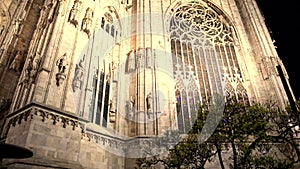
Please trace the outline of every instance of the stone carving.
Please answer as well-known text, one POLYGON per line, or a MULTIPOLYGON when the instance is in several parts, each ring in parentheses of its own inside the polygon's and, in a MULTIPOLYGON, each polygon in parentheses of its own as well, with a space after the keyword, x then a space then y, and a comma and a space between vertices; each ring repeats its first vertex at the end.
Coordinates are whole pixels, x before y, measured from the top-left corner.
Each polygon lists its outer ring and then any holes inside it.
POLYGON ((17 19, 16 18, 14 25, 13 34, 15 35, 19 35, 20 31, 20 28, 23 22, 23 19, 19 19, 21 18, 17 19))
POLYGON ((65 71, 68 65, 67 56, 67 55, 65 52, 62 57, 61 57, 57 60, 56 64, 58 67, 58 72, 61 73, 65 73, 65 71))
POLYGON ((59 7, 58 12, 63 16, 64 16, 66 7, 65 3, 66 5, 66 0, 58 0, 59 1, 59 5, 58 9, 59 7))
POLYGON ((147 106, 147 110, 151 110, 152 108, 151 104, 152 106, 152 96, 151 92, 147 95, 146 100, 147 106))
POLYGON ((110 102, 109 112, 110 118, 109 117, 110 122, 115 122, 116 120, 116 104, 114 99, 111 99, 110 102))
POLYGON ((76 63, 75 73, 72 85, 74 93, 76 90, 77 89, 81 89, 82 83, 84 72, 85 69, 84 68, 83 64, 84 60, 82 58, 77 65, 76 63))
POLYGON ((66 69, 68 65, 68 61, 67 54, 65 53, 57 60, 56 65, 58 68, 58 73, 56 75, 56 82, 57 86, 60 86, 66 78, 66 69))
POLYGON ((24 78, 23 82, 28 83, 34 83, 37 73, 41 58, 39 53, 35 53, 37 54, 33 57, 34 56, 29 56, 28 59, 26 67, 24 73, 24 78))
POLYGON ((69 117, 63 116, 63 115, 48 111, 38 107, 32 107, 30 108, 25 110, 10 118, 7 126, 8 128, 17 124, 21 124, 23 122, 29 120, 27 119, 32 119, 37 118, 42 119, 40 120, 44 122, 47 121, 52 121, 52 124, 55 125, 59 124, 59 123, 63 124, 61 126, 65 128, 69 126, 71 126, 74 131, 77 128, 81 127, 81 123, 76 119, 78 117, 69 117))
POLYGON ((106 136, 99 133, 92 132, 88 131, 90 132, 86 132, 82 133, 82 139, 99 144, 101 147, 106 148, 113 149, 121 153, 124 153, 126 149, 130 146, 130 148, 138 145, 133 143, 131 144, 126 144, 124 140, 119 140, 112 137, 106 136))
POLYGON ((270 56, 272 57, 266 57, 262 58, 262 65, 263 63, 262 69, 263 67, 262 71, 264 71, 263 74, 264 79, 268 79, 270 77, 268 76, 274 75, 278 75, 278 73, 276 69, 276 63, 274 63, 274 57, 270 56))
POLYGON ((12 62, 10 65, 9 69, 17 71, 20 71, 22 62, 23 62, 23 55, 22 51, 19 51, 18 49, 17 53, 12 62))
POLYGON ((109 23, 113 23, 113 18, 107 11, 104 15, 104 16, 109 23))
POLYGON ((60 0, 51 0, 48 4, 43 7, 40 20, 39 28, 41 29, 46 27, 50 23, 53 21, 57 10, 58 10, 58 1, 60 0))
POLYGON ((87 8, 86 11, 85 15, 82 21, 81 30, 85 32, 88 36, 89 38, 90 36, 90 30, 92 25, 93 13, 92 9, 91 8, 87 8))
POLYGON ((78 0, 74 0, 74 3, 71 10, 70 11, 68 19, 68 21, 74 25, 76 28, 78 24, 78 16, 80 12, 81 2, 82 4, 82 2, 78 0))
POLYGON ((171 20, 170 30, 171 34, 176 34, 176 32, 185 32, 187 38, 194 38, 198 35, 200 42, 205 43, 201 37, 201 36, 206 35, 204 37, 217 43, 224 42, 232 42, 233 40, 232 34, 230 31, 229 25, 225 18, 216 13, 211 7, 207 6, 203 6, 202 4, 193 2, 188 2, 190 3, 183 4, 179 7, 175 11, 171 20))
POLYGON ((0 6, 0 37, 3 33, 5 28, 5 26, 7 23, 7 21, 6 16, 4 11, 0 6))
POLYGON ((113 113, 117 112, 116 111, 116 107, 115 102, 112 98, 110 101, 110 107, 109 111, 113 113))
POLYGON ((152 111, 152 96, 151 92, 147 95, 146 99, 147 113, 148 118, 150 119, 150 114, 152 111))
POLYGON ((130 97, 126 104, 126 110, 127 108, 126 112, 127 110, 126 117, 128 119, 132 119, 134 115, 135 111, 135 106, 134 108, 135 104, 135 101, 131 95, 130 97))

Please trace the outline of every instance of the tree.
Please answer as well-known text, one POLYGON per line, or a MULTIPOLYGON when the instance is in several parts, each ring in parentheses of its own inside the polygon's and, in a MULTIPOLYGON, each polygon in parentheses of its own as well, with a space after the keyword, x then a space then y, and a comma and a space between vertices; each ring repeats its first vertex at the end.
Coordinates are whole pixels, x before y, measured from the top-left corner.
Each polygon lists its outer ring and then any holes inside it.
POLYGON ((183 167, 184 168, 203 168, 207 161, 210 161, 215 154, 213 150, 212 145, 206 142, 201 144, 198 144, 199 137, 197 135, 191 134, 184 136, 179 136, 179 132, 174 131, 170 131, 166 133, 169 133, 161 137, 155 138, 153 142, 147 146, 147 148, 144 147, 145 157, 137 160, 138 168, 151 168, 151 167, 155 168, 158 166, 163 166, 168 169, 173 168, 179 169, 183 167), (168 150, 167 155, 160 154, 156 154, 152 152, 159 149, 163 150, 168 150), (182 140, 177 144, 175 144, 179 141, 177 140, 182 140), (175 139, 170 139, 171 138, 177 138, 175 139), (180 139, 179 137, 184 137, 180 139))
MULTIPOLYGON (((297 132, 299 124, 298 117, 299 111, 292 110, 289 106, 284 110, 280 109, 275 103, 271 101, 263 105, 255 103, 250 106, 230 99, 226 103, 222 118, 214 132, 204 143, 200 141, 206 133, 203 126, 210 122, 205 120, 209 115, 214 114, 210 110, 207 105, 200 106, 197 118, 190 132, 177 144, 170 149, 164 148, 169 151, 163 155, 156 154, 155 156, 151 156, 148 152, 148 156, 137 160, 137 164, 138 168, 150 168, 157 165, 163 166, 163 168, 205 168, 205 164, 213 158, 218 158, 220 166, 223 169, 227 165, 231 168, 235 169, 246 168, 263 168, 276 169, 285 168, 283 169, 294 168, 299 162, 300 152, 297 132), (223 154, 231 154, 228 160, 223 154), (226 159, 226 163, 223 161, 226 159)), ((166 135, 155 140, 159 142, 168 143, 163 139, 170 138, 166 135)), ((300 100, 296 103, 299 107, 300 100)))

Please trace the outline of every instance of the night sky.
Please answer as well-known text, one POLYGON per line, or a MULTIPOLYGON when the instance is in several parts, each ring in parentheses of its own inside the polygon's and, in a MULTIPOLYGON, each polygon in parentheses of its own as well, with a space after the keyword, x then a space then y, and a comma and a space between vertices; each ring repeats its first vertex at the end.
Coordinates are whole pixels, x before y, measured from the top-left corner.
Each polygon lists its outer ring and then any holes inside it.
POLYGON ((299 33, 300 33, 299 18, 300 7, 294 3, 289 2, 291 1, 271 0, 257 0, 257 2, 260 7, 265 19, 268 28, 271 33, 271 37, 275 40, 275 44, 277 52, 280 58, 281 58, 289 76, 289 81, 297 101, 300 97, 300 80, 299 76, 300 70, 300 54, 299 50, 300 50, 299 42, 300 38, 299 33))

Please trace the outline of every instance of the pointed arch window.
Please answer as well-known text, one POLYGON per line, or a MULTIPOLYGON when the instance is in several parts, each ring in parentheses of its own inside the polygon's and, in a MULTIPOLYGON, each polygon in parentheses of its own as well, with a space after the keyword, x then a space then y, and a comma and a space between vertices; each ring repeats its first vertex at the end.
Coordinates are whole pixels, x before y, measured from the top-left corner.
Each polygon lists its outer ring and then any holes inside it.
POLYGON ((214 94, 233 95, 238 98, 247 98, 247 93, 245 89, 238 91, 235 87, 232 91, 226 90, 227 87, 238 86, 230 84, 240 81, 239 85, 243 86, 243 79, 237 57, 235 46, 237 42, 234 30, 225 17, 218 12, 221 10, 215 10, 213 6, 207 5, 192 1, 181 5, 172 10, 173 12, 169 25, 171 49, 173 65, 173 77, 177 83, 184 84, 180 87, 175 85, 175 96, 177 101, 176 106, 178 117, 178 126, 180 131, 187 132, 192 125, 191 120, 195 115, 201 102, 207 102, 214 94), (226 80, 230 85, 225 85, 226 80), (180 95, 180 103, 178 100, 180 95))
POLYGON ((102 18, 101 17, 101 22, 100 24, 101 28, 105 30, 110 36, 115 37, 120 36, 119 33, 118 28, 119 30, 118 25, 117 23, 109 12, 106 12, 102 18))
POLYGON ((89 116, 89 120, 95 123, 104 127, 107 127, 108 114, 109 106, 109 101, 111 89, 110 81, 111 77, 111 73, 110 70, 106 73, 103 68, 100 72, 97 70, 95 75, 94 76, 92 85, 93 89, 93 90, 90 109, 89 116))
POLYGON ((74 90, 75 94, 79 96, 78 106, 77 111, 82 112, 81 116, 88 119, 91 122, 103 127, 115 127, 117 114, 116 116, 117 111, 115 108, 111 108, 111 105, 117 106, 118 105, 116 94, 118 89, 117 84, 116 76, 114 76, 114 68, 119 54, 118 45, 116 45, 120 36, 121 28, 120 22, 117 18, 117 12, 111 8, 104 13, 104 16, 99 18, 99 23, 100 29, 95 33, 91 35, 95 37, 93 37, 90 45, 85 50, 85 55, 84 64, 86 69, 84 72, 83 83, 85 87, 80 88, 80 90, 74 90), (110 49, 113 45, 114 49, 110 49))

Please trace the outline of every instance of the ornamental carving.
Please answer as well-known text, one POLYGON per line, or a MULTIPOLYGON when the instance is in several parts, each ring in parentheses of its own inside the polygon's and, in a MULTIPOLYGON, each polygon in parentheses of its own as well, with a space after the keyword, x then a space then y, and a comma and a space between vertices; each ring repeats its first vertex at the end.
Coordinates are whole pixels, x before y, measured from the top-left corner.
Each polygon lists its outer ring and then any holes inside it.
POLYGON ((74 130, 78 128, 80 128, 82 133, 84 130, 84 124, 77 119, 77 117, 71 118, 73 117, 68 117, 65 115, 47 110, 36 106, 34 106, 27 109, 12 116, 7 118, 8 123, 7 123, 5 127, 4 133, 5 135, 9 131, 10 127, 14 127, 17 125, 32 119, 39 119, 43 122, 52 122, 53 125, 59 125, 64 128, 70 127, 74 130))
POLYGON ((72 87, 74 92, 78 89, 81 89, 82 84, 83 80, 84 71, 85 71, 84 67, 83 63, 84 65, 84 59, 80 59, 79 63, 75 65, 77 66, 75 68, 74 78, 72 83, 72 87))
POLYGON ((87 8, 86 11, 85 15, 82 21, 81 30, 85 32, 88 36, 89 38, 91 34, 91 32, 90 34, 92 24, 93 16, 93 12, 91 8, 87 8))
POLYGON ((34 83, 37 75, 38 69, 40 65, 41 59, 41 57, 39 53, 34 54, 36 55, 29 55, 26 66, 25 67, 23 78, 23 82, 26 83, 34 83))
POLYGON ((263 78, 268 80, 269 76, 274 75, 278 75, 278 73, 276 69, 277 61, 273 58, 275 57, 269 56, 271 57, 266 57, 262 58, 263 69, 265 69, 267 76, 263 78))
POLYGON ((65 53, 57 60, 56 65, 58 68, 58 73, 56 75, 56 85, 59 86, 61 85, 66 78, 66 70, 69 64, 68 61, 67 54, 65 53))
POLYGON ((78 24, 78 18, 80 11, 80 9, 82 2, 78 0, 75 0, 71 10, 70 11, 68 19, 68 21, 74 25, 76 28, 78 24))
POLYGON ((23 52, 19 50, 16 52, 16 54, 13 59, 13 60, 10 65, 9 69, 19 72, 21 69, 21 68, 23 61, 23 52))
POLYGON ((102 135, 102 134, 91 131, 86 131, 88 132, 82 133, 82 139, 99 144, 102 147, 107 148, 111 151, 113 149, 121 153, 124 153, 126 149, 127 146, 130 146, 125 144, 125 139, 124 141, 122 140, 117 139, 107 136, 102 135))
POLYGON ((191 40, 197 37, 196 39, 202 41, 202 43, 207 43, 202 39, 207 39, 212 41, 216 43, 229 42, 233 42, 234 38, 233 37, 231 28, 222 15, 220 15, 215 11, 209 7, 205 5, 199 3, 189 2, 191 3, 184 4, 180 6, 175 10, 171 19, 170 28, 171 35, 182 39, 191 40))
POLYGON ((48 4, 43 7, 41 12, 40 23, 38 24, 40 29, 46 28, 54 19, 57 12, 59 8, 58 0, 51 0, 48 4))

